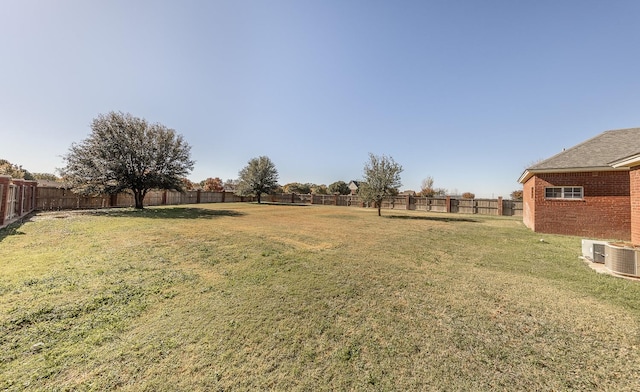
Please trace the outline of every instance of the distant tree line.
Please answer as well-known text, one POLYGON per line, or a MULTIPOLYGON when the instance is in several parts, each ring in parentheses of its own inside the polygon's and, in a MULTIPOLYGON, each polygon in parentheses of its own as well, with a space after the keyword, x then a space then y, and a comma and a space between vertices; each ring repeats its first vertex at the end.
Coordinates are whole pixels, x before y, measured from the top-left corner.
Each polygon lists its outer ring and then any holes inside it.
MULTIPOLYGON (((158 123, 151 123, 127 113, 111 112, 96 116, 91 125, 91 132, 87 138, 78 143, 73 143, 64 157, 67 166, 59 170, 60 176, 48 173, 32 173, 4 159, 0 159, 0 174, 32 180, 61 181, 75 192, 82 194, 115 193, 127 190, 134 194, 135 208, 142 208, 145 195, 152 189, 171 189, 179 191, 198 189, 217 192, 230 191, 242 195, 253 195, 261 203, 261 195, 278 192, 304 194, 333 194, 346 195, 352 192, 345 181, 337 181, 329 185, 293 182, 282 186, 278 184, 278 170, 268 156, 253 157, 239 172, 237 179, 229 179, 224 182, 218 177, 210 177, 196 184, 187 178, 195 164, 190 155, 191 146, 176 131, 158 123)), ((370 154, 363 171, 363 179, 359 181, 358 194, 365 201, 372 202, 377 206, 379 216, 382 201, 385 197, 398 194, 401 183, 400 175, 404 168, 391 157, 370 154)), ((422 182, 418 196, 435 197, 447 195, 447 189, 435 188, 433 178, 429 175, 422 182)), ((522 199, 522 190, 511 192, 511 199, 522 199)), ((476 198, 472 192, 464 192, 462 198, 476 198)))

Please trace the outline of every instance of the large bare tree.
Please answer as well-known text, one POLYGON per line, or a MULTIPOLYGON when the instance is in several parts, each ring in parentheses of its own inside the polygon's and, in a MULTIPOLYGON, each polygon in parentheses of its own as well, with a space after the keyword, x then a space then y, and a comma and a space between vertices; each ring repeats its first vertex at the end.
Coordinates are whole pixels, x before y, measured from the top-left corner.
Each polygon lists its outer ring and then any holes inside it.
POLYGON ((182 180, 193 169, 194 163, 190 158, 190 147, 178 133, 159 123, 150 124, 144 119, 135 117, 128 113, 110 112, 94 119, 91 125, 92 132, 89 137, 79 143, 73 143, 65 157, 66 165, 61 171, 64 179, 71 185, 74 192, 83 194, 116 193, 127 190, 133 192, 136 209, 142 209, 144 198, 150 189, 170 189, 182 191, 184 185, 182 180))

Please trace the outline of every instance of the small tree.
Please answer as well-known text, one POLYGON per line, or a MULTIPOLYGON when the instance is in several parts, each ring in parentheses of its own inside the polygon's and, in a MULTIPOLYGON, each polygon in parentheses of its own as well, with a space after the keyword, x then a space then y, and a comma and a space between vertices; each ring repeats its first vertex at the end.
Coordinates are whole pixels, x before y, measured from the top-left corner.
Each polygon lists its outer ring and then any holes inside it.
POLYGON ((436 197, 443 197, 447 195, 448 191, 446 188, 436 188, 435 187, 433 196, 436 197))
POLYGON ((311 184, 308 183, 304 184, 297 182, 292 182, 294 183, 289 183, 284 185, 283 188, 283 192, 286 193, 304 194, 308 194, 311 193, 311 184))
POLYGON ((237 186, 236 193, 240 195, 255 195, 259 204, 261 203, 261 193, 269 193, 278 186, 277 182, 278 178, 278 173, 272 161, 267 156, 259 156, 261 157, 251 159, 248 163, 239 173, 239 182, 237 186))
POLYGON ((206 191, 215 192, 221 192, 224 190, 224 186, 221 179, 218 177, 214 178, 208 178, 204 180, 202 185, 204 190, 206 191))
POLYGON ((73 143, 65 157, 66 167, 61 170, 62 177, 72 186, 74 192, 84 194, 116 193, 129 189, 134 195, 136 209, 142 209, 144 197, 150 189, 171 189, 183 191, 183 179, 193 169, 194 163, 190 158, 190 147, 176 131, 159 124, 149 124, 146 120, 120 112, 111 112, 94 119, 91 125, 92 132, 89 137, 78 144, 73 143))
POLYGON ((403 170, 402 166, 395 162, 392 157, 383 156, 377 156, 371 153, 369 155, 369 162, 366 163, 364 169, 364 182, 360 188, 358 194, 362 197, 364 201, 374 201, 378 209, 378 216, 381 216, 381 207, 384 197, 397 193, 398 188, 402 186, 401 181, 400 174, 403 170))
POLYGON ((182 183, 182 188, 183 190, 192 191, 192 190, 196 189, 196 184, 187 178, 183 178, 181 179, 182 183))
POLYGON ((429 176, 422 180, 421 187, 420 195, 424 197, 432 197, 436 194, 436 190, 433 188, 434 182, 433 177, 429 176))
POLYGON ((223 183, 224 191, 232 192, 236 192, 238 183, 239 183, 239 180, 235 179, 228 179, 223 183))
POLYGON ((475 199, 475 194, 470 192, 465 192, 462 194, 462 198, 467 199, 475 199))
POLYGON ((523 190, 513 190, 515 191, 511 192, 510 196, 512 200, 522 200, 523 198, 523 190))
POLYGON ((351 191, 348 186, 348 184, 343 181, 336 181, 328 186, 328 192, 331 194, 350 195, 351 191))
POLYGON ((321 195, 327 195, 328 193, 328 189, 326 185, 322 184, 312 184, 311 187, 311 193, 321 195))

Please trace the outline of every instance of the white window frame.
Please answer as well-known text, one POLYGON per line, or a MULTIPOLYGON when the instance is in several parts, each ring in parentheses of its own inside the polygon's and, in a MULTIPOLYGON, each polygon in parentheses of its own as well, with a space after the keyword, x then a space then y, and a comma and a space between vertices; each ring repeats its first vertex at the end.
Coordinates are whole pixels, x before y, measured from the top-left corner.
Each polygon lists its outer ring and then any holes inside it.
POLYGON ((545 187, 545 199, 558 200, 584 200, 584 187, 580 186, 555 186, 553 187, 545 187), (550 191, 552 192, 550 196, 550 191))

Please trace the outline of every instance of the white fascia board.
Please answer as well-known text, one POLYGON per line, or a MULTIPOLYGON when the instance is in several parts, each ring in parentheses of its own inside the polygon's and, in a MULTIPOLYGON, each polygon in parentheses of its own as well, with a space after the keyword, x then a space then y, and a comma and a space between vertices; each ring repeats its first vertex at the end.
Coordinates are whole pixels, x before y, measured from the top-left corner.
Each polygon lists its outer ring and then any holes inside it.
POLYGON ((623 158, 619 160, 611 162, 611 166, 615 168, 629 168, 640 165, 640 154, 636 154, 631 156, 623 158))
POLYGON ((605 167, 589 167, 573 168, 551 169, 530 169, 526 170, 521 176, 518 181, 523 184, 535 175, 539 174, 552 173, 569 173, 592 172, 597 172, 620 171, 628 171, 630 168, 621 166, 619 167, 603 166, 605 167))

